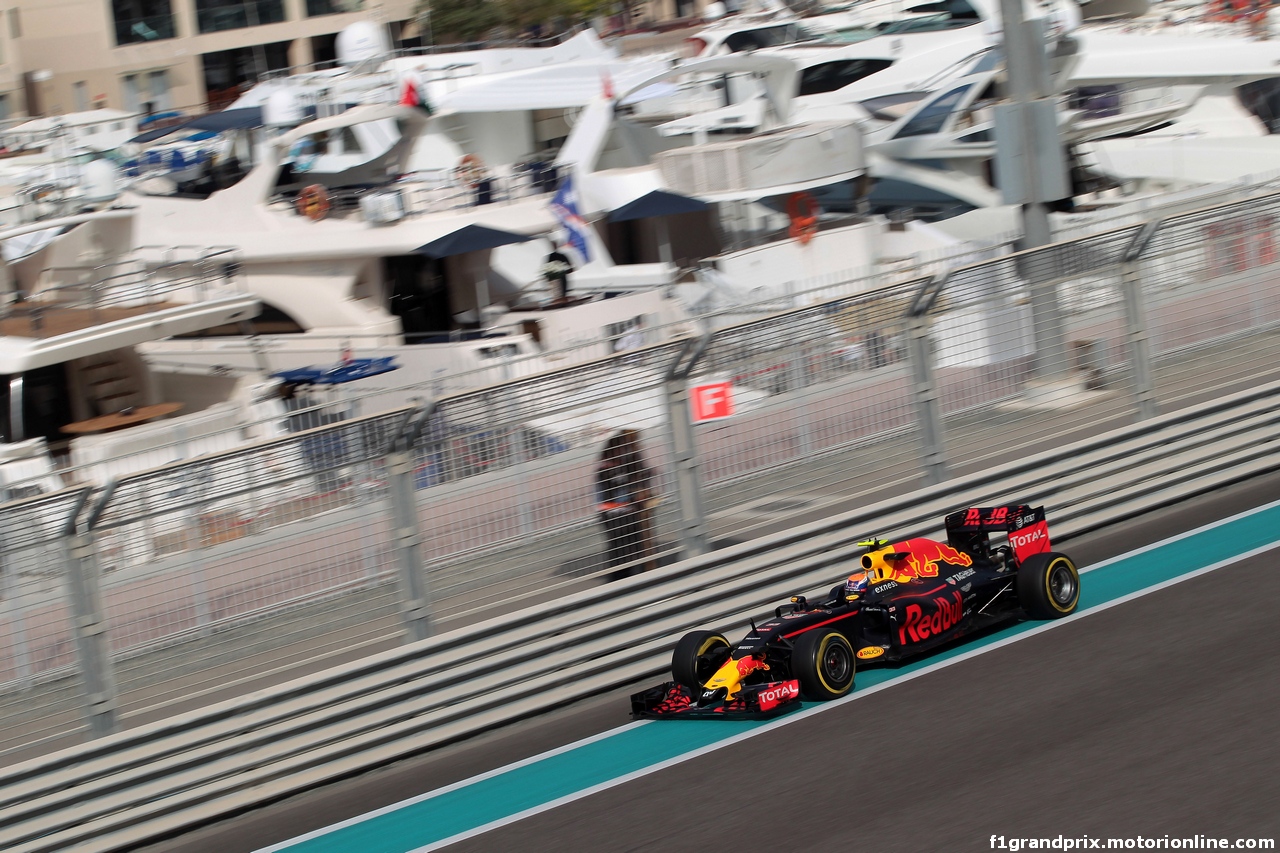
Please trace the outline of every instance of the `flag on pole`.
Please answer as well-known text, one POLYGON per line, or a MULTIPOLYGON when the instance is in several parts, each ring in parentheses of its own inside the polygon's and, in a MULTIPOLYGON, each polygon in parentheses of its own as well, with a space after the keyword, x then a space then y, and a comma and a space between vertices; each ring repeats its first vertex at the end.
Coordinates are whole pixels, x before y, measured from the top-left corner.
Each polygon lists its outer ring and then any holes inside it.
POLYGON ((589 262, 590 256, 587 240, 587 223, 580 215, 577 195, 573 185, 573 177, 570 172, 564 178, 550 204, 553 212, 562 225, 567 237, 567 243, 579 257, 581 265, 589 262))
POLYGON ((399 105, 421 109, 428 115, 432 115, 433 111, 419 82, 413 74, 403 76, 399 105))

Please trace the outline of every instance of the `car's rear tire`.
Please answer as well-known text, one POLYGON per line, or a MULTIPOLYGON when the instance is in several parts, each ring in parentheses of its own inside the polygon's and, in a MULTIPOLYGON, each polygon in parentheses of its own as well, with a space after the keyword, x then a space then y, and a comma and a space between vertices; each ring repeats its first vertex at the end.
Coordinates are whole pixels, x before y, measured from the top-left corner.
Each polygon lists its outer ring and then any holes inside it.
POLYGON ((852 688, 856 671, 856 657, 850 642, 839 631, 826 631, 819 629, 802 634, 796 641, 791 658, 791 671, 799 681, 804 695, 808 698, 818 700, 836 699, 848 693, 852 688))
POLYGON ((1031 555, 1019 568, 1016 579, 1016 588, 1022 609, 1033 619, 1053 619, 1068 616, 1077 609, 1080 595, 1080 579, 1078 570, 1069 557, 1056 551, 1031 555))
POLYGON ((711 678, 729 656, 732 647, 726 637, 718 633, 709 631, 693 631, 683 636, 677 643, 672 656, 672 678, 678 683, 695 690, 701 690, 707 680, 711 678))

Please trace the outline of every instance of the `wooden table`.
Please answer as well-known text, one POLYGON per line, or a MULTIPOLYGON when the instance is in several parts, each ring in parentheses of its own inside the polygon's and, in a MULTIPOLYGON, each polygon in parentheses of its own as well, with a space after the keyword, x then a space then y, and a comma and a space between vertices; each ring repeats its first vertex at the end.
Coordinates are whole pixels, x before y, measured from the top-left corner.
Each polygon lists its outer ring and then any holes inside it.
POLYGON ((167 416, 183 409, 184 403, 167 402, 139 407, 64 425, 60 430, 65 433, 79 435, 106 432, 167 416))

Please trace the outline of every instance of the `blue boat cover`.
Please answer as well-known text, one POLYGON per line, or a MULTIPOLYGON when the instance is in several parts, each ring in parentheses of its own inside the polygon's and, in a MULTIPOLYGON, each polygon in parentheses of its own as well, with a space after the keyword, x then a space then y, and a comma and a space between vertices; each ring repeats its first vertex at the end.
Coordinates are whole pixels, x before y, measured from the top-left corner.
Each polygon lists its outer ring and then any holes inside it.
POLYGON ((219 133, 234 129, 248 129, 263 126, 263 115, 261 107, 245 107, 233 109, 225 109, 217 112, 205 114, 185 123, 147 131, 135 136, 130 142, 142 144, 185 129, 191 129, 219 133))
POLYGON ((336 385, 386 373, 398 369, 400 365, 394 364, 394 357, 379 357, 375 358, 357 358, 331 365, 310 366, 273 373, 272 376, 288 383, 318 385, 336 385))

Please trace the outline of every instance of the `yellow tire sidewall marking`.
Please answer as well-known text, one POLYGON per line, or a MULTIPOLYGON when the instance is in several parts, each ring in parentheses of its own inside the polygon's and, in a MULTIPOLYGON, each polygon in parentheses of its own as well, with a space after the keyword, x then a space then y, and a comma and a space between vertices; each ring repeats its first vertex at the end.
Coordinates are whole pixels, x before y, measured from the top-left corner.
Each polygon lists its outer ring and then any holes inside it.
POLYGON ((1054 609, 1061 613, 1070 613, 1074 608, 1078 600, 1080 592, 1079 575, 1074 565, 1068 558, 1060 556, 1051 561, 1046 568, 1044 575, 1044 581, 1047 600, 1054 609), (1075 590, 1071 601, 1065 606, 1060 605, 1052 593, 1050 582, 1055 569, 1060 563, 1065 565, 1075 580, 1075 590))
POLYGON ((844 644, 849 652, 852 661, 854 657, 851 647, 841 634, 834 631, 825 636, 818 646, 815 664, 815 670, 819 680, 826 689, 832 693, 838 695, 847 692, 851 686, 851 683, 842 688, 834 687, 827 682, 823 669, 822 662, 825 657, 825 652, 831 642, 836 641, 844 644))

